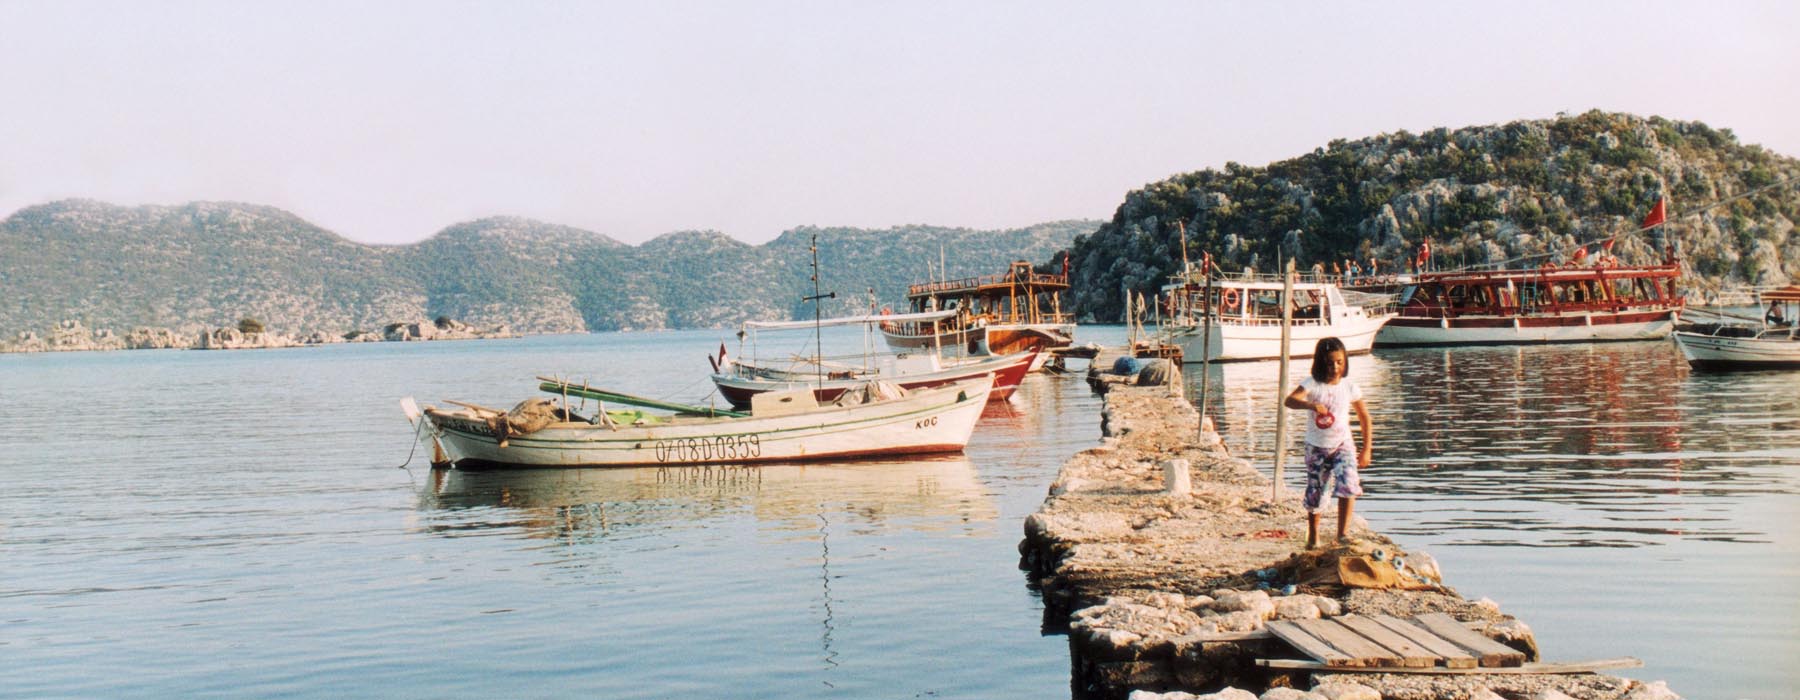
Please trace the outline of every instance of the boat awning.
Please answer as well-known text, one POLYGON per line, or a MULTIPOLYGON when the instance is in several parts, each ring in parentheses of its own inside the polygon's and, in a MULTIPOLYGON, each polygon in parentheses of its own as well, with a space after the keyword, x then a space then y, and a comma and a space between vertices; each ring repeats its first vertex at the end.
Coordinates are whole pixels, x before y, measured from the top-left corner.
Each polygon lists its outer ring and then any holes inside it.
POLYGON ((1775 301, 1790 302, 1800 302, 1800 285, 1789 285, 1784 287, 1763 291, 1759 295, 1763 302, 1775 301))
POLYGON ((811 329, 817 326, 827 326, 870 325, 887 322, 925 322, 948 319, 955 316, 957 311, 943 311, 897 314, 864 315, 821 319, 817 321, 754 321, 744 323, 745 328, 755 330, 788 330, 811 329))

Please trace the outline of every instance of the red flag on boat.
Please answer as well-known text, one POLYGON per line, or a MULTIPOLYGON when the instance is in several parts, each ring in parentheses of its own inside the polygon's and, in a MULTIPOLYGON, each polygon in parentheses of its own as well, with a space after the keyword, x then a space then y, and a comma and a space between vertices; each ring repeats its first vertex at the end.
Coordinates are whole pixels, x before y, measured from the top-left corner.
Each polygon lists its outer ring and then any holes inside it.
POLYGON ((1578 262, 1584 260, 1587 255, 1585 247, 1576 250, 1572 259, 1578 262))
POLYGON ((1659 197, 1659 198, 1649 213, 1640 224, 1640 228, 1647 228, 1664 223, 1666 219, 1665 200, 1659 197))
POLYGON ((1607 238, 1602 244, 1603 250, 1609 253, 1613 248, 1615 242, 1615 238, 1607 238))

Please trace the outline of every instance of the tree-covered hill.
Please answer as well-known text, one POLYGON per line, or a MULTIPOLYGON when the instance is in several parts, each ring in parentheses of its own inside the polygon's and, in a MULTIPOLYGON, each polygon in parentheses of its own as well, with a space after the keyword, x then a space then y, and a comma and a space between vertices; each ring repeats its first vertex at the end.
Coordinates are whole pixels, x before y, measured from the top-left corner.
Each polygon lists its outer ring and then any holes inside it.
POLYGON ((1087 318, 1118 319, 1122 287, 1150 296, 1181 264, 1180 225, 1185 225, 1190 258, 1209 250, 1223 269, 1275 271, 1279 258, 1293 257, 1302 269, 1355 257, 1394 270, 1430 240, 1433 261, 1451 266, 1485 264, 1535 256, 1514 265, 1568 257, 1582 244, 1622 234, 1613 252, 1626 263, 1659 260, 1665 245, 1676 244, 1687 266, 1689 287, 1703 292, 1725 287, 1779 284, 1800 276, 1800 240, 1793 232, 1800 215, 1800 162, 1739 141, 1728 129, 1715 129, 1701 123, 1592 111, 1551 119, 1334 141, 1308 154, 1256 168, 1229 162, 1223 169, 1180 174, 1129 193, 1109 223, 1077 239, 1072 251, 1077 309, 1087 318), (1667 198, 1668 225, 1647 234, 1632 233, 1659 198, 1667 198))
POLYGON ((955 276, 998 272, 1014 259, 1046 259, 1098 222, 1059 222, 1006 232, 913 226, 877 231, 841 228, 792 230, 771 243, 753 247, 715 232, 679 232, 633 247, 593 232, 518 218, 489 218, 455 225, 418 244, 374 247, 346 240, 275 208, 236 203, 197 203, 174 207, 121 207, 82 199, 29 207, 0 222, 0 337, 44 330, 67 318, 119 332, 141 327, 166 327, 189 333, 256 318, 268 329, 295 334, 377 329, 389 323, 448 317, 479 326, 507 325, 520 332, 725 327, 747 320, 811 316, 799 297, 810 293, 808 240, 819 233, 823 286, 840 294, 825 310, 838 314, 864 308, 871 287, 883 303, 898 304, 908 283, 925 277, 941 246, 955 276))

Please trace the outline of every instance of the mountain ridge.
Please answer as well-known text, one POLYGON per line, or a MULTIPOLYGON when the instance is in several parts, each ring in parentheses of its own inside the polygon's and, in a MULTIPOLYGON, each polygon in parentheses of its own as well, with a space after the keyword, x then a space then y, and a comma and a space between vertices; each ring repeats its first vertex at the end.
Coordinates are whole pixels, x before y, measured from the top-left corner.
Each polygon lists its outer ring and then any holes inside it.
POLYGON ((295 335, 377 330, 389 324, 445 317, 482 327, 501 326, 528 333, 727 327, 749 320, 811 315, 797 301, 810 287, 806 245, 818 233, 826 283, 842 288, 835 313, 859 311, 869 288, 889 301, 903 296, 905 283, 929 274, 917 257, 892 252, 942 246, 957 252, 959 274, 991 273, 1018 259, 1045 258, 1099 222, 1060 222, 1002 231, 916 226, 882 230, 800 227, 759 246, 742 242, 715 231, 674 231, 633 246, 599 233, 522 217, 494 216, 457 223, 413 244, 379 245, 354 242, 268 205, 209 201, 128 207, 87 199, 68 199, 26 207, 0 222, 0 258, 15 262, 0 270, 0 337, 43 331, 69 319, 95 329, 171 328, 188 337, 253 317, 272 330, 295 335))
POLYGON ((1171 176, 1127 193, 1111 219, 1072 245, 1074 306, 1084 318, 1117 319, 1123 306, 1121 289, 1149 296, 1181 265, 1183 242, 1195 260, 1205 250, 1227 272, 1247 267, 1272 272, 1280 258, 1294 258, 1302 269, 1349 259, 1376 260, 1389 272, 1403 267, 1427 240, 1438 264, 1469 265, 1524 259, 1562 262, 1582 245, 1617 236, 1615 255, 1628 264, 1660 260, 1669 245, 1681 252, 1688 290, 1704 295, 1725 289, 1775 285, 1800 277, 1800 186, 1800 160, 1739 142, 1733 132, 1699 123, 1592 110, 1542 119, 1334 140, 1308 153, 1255 168, 1236 163, 1171 176), (1660 198, 1668 203, 1668 224, 1638 236, 1638 224, 1660 198))

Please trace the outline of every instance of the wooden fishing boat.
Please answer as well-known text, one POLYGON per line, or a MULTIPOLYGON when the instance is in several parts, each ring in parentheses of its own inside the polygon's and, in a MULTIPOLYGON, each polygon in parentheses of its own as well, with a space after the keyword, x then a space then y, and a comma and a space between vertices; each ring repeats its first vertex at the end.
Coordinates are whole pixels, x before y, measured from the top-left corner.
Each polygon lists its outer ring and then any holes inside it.
MULTIPOLYGON (((911 314, 946 310, 955 312, 949 319, 928 323, 893 318, 879 326, 888 346, 897 352, 941 347, 945 353, 974 355, 987 354, 1005 355, 1032 350, 1045 351, 1072 345, 1075 326, 1071 316, 1060 309, 1060 294, 1069 288, 1067 268, 1060 274, 1036 273, 1028 261, 1016 261, 1003 275, 990 275, 910 285, 907 296, 911 314)), ((1040 351, 1031 368, 1035 372, 1052 353, 1040 351)))
POLYGON ((1735 324, 1720 325, 1705 331, 1675 331, 1672 337, 1688 363, 1696 369, 1723 370, 1784 369, 1800 368, 1800 323, 1795 323, 1796 312, 1800 312, 1800 285, 1789 286, 1759 294, 1759 305, 1768 304, 1769 310, 1761 325, 1735 324))
MULTIPOLYGON (((755 394, 811 388, 820 404, 834 402, 846 391, 876 380, 889 381, 909 390, 937 387, 990 374, 994 375, 994 386, 988 400, 1005 400, 1016 390, 1035 358, 1036 350, 999 356, 985 355, 945 358, 936 346, 902 353, 878 353, 873 350, 875 327, 897 317, 870 315, 786 322, 749 322, 744 324, 738 356, 729 356, 722 344, 717 358, 709 358, 713 371, 711 378, 721 395, 736 408, 748 408, 755 394), (742 359, 744 353, 766 352, 765 332, 814 331, 813 348, 819 348, 818 332, 826 327, 858 326, 866 332, 863 351, 839 356, 815 354, 768 361, 758 357, 742 359)), ((956 316, 953 310, 904 315, 897 318, 909 323, 938 323, 956 316)))
MULTIPOLYGON (((1178 274, 1161 291, 1163 321, 1159 340, 1179 347, 1184 363, 1273 360, 1281 356, 1283 279, 1274 275, 1216 276, 1211 283, 1211 297, 1207 298, 1207 285, 1197 269, 1178 274)), ((1310 358, 1319 338, 1338 337, 1351 355, 1368 353, 1380 328, 1394 316, 1378 298, 1351 302, 1335 283, 1308 280, 1294 283, 1288 354, 1294 358, 1310 358)))
POLYGON ((872 382, 828 405, 818 405, 810 390, 756 395, 748 412, 726 411, 662 402, 539 377, 541 390, 562 396, 562 404, 544 409, 542 400, 524 402, 509 412, 458 402, 455 410, 427 407, 420 411, 410 398, 401 402, 411 420, 424 422, 438 451, 433 461, 461 466, 517 466, 538 467, 731 464, 825 460, 962 451, 994 385, 991 376, 912 393, 889 383, 872 382), (602 407, 586 418, 568 407, 570 397, 600 401, 602 407), (604 410, 606 402, 672 411, 668 414, 604 410))
POLYGON ((756 394, 811 388, 818 403, 831 403, 847 391, 873 380, 889 381, 909 390, 926 389, 989 375, 994 376, 994 386, 988 397, 992 401, 1005 400, 1015 392, 1032 365, 1039 351, 1032 350, 1008 355, 942 360, 936 353, 924 352, 882 356, 863 366, 835 363, 798 362, 782 368, 771 368, 729 358, 711 378, 721 395, 736 408, 748 408, 756 394))
POLYGON ((1674 259, 1659 265, 1623 266, 1601 255, 1591 264, 1548 265, 1532 269, 1435 272, 1423 272, 1399 294, 1399 315, 1383 327, 1375 340, 1379 347, 1647 340, 1666 337, 1673 329, 1685 302, 1676 287, 1681 271, 1674 259))

